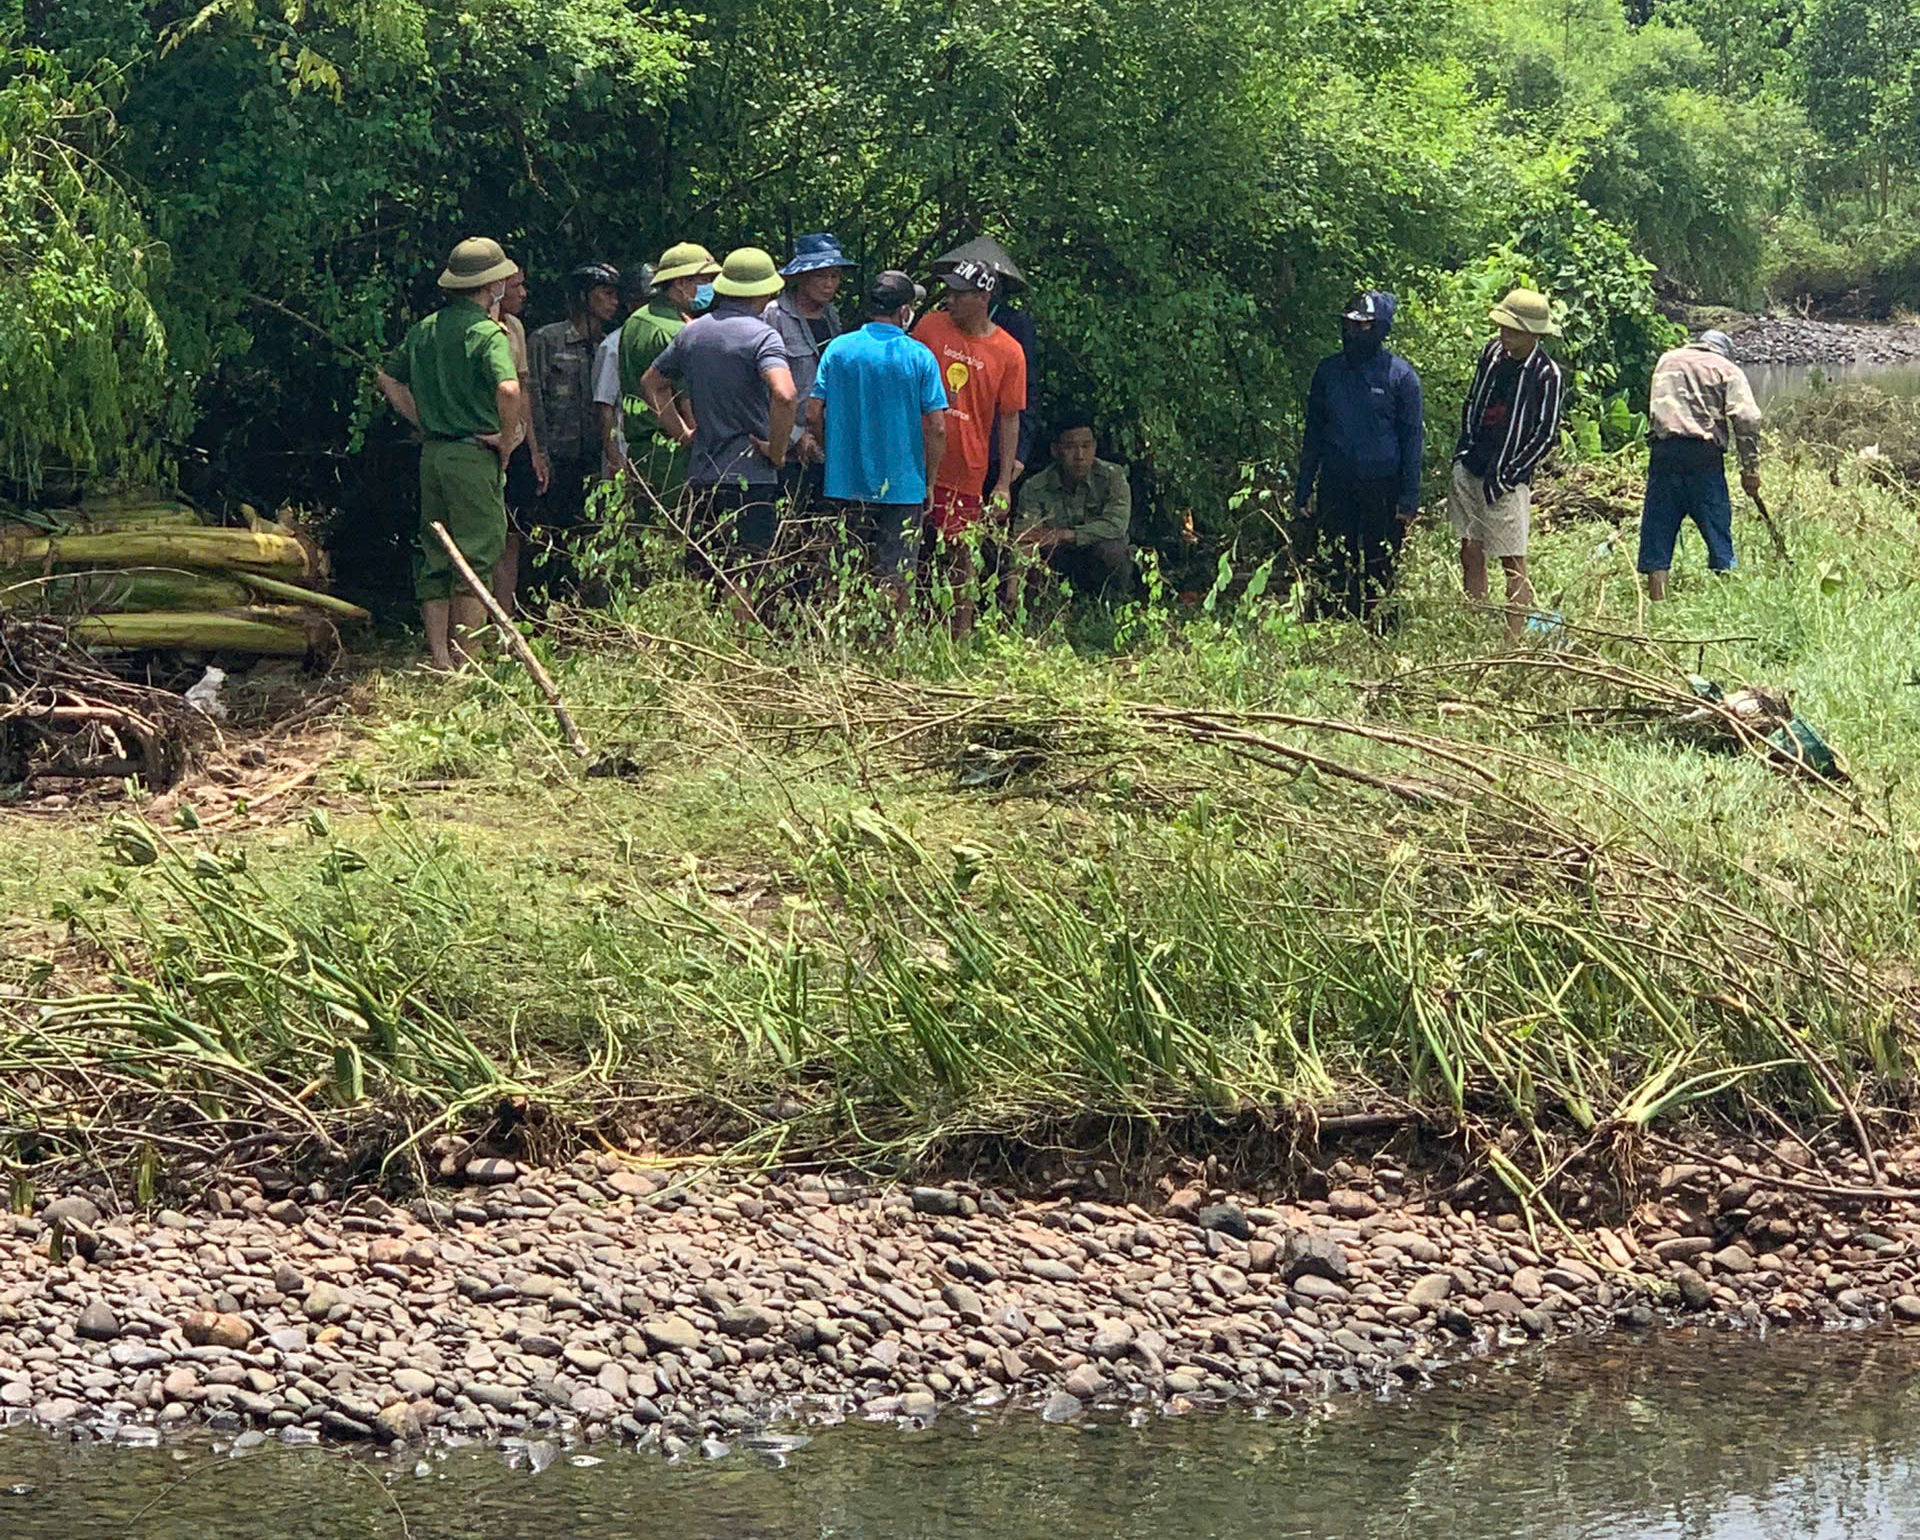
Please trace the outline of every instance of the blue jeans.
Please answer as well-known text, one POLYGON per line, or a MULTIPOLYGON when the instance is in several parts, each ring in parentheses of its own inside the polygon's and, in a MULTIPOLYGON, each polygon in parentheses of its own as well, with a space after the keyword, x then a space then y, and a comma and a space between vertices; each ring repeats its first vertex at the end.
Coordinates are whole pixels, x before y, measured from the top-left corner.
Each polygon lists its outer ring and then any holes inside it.
POLYGON ((1724 469, 1717 464, 1709 468, 1663 468, 1656 465, 1649 472, 1644 499, 1637 567, 1641 574, 1668 572, 1671 567, 1677 538, 1684 520, 1692 519, 1706 542, 1710 570, 1727 571, 1737 565, 1733 546, 1731 502, 1724 469))

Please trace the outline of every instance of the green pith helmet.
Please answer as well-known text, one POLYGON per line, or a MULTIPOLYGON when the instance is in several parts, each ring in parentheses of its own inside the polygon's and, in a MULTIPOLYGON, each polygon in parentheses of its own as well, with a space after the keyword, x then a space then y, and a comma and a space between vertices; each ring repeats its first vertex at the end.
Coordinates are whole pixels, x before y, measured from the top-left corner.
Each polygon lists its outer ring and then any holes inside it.
POLYGON ((785 286, 772 256, 761 248, 741 247, 729 253, 714 284, 715 293, 726 297, 745 298, 776 294, 785 286))
POLYGON ((460 242, 452 251, 445 269, 438 278, 439 288, 451 291, 466 291, 505 281, 517 270, 516 264, 507 257, 499 243, 489 238, 470 238, 460 242))
POLYGON ((1549 301, 1544 295, 1529 289, 1517 288, 1509 292, 1503 301, 1489 312, 1490 319, 1497 325, 1537 336, 1558 336, 1559 329, 1552 320, 1549 301))
POLYGON ((653 273, 653 282, 656 287, 684 278, 704 280, 712 277, 719 272, 719 264, 705 247, 693 242, 682 242, 669 247, 662 255, 653 273))

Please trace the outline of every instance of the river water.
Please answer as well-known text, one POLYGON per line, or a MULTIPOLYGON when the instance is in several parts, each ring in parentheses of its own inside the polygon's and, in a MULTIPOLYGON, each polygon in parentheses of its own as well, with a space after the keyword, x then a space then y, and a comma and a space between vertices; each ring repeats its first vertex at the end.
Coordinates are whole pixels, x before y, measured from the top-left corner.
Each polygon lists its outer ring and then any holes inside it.
POLYGON ((777 1453, 745 1449, 677 1464, 613 1445, 539 1450, 538 1472, 524 1453, 469 1446, 389 1459, 269 1443, 241 1451, 204 1438, 172 1448, 136 1449, 58 1439, 22 1426, 0 1434, 0 1534, 12 1540, 652 1540, 1157 1540, 1161 1537, 1442 1537, 1453 1540, 1685 1537, 1689 1540, 1876 1540, 1920 1531, 1920 1338, 1881 1331, 1759 1337, 1701 1330, 1570 1343, 1459 1367, 1427 1390, 1290 1417, 1208 1413, 1046 1426, 1029 1412, 946 1413, 926 1432, 857 1424, 813 1430, 803 1446, 777 1453))
POLYGON ((1757 401, 1763 410, 1771 403, 1824 386, 1867 384, 1896 395, 1909 396, 1920 395, 1920 360, 1896 363, 1807 364, 1743 364, 1757 401))

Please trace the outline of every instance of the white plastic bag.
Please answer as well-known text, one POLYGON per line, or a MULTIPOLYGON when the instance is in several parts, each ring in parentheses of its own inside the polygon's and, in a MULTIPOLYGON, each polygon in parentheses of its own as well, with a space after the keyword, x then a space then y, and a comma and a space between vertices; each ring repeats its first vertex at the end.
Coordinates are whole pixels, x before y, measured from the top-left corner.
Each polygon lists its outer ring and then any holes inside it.
POLYGON ((227 676, 224 670, 210 665, 205 670, 201 678, 187 690, 184 697, 188 705, 217 721, 225 721, 227 714, 225 704, 220 698, 220 689, 227 676))

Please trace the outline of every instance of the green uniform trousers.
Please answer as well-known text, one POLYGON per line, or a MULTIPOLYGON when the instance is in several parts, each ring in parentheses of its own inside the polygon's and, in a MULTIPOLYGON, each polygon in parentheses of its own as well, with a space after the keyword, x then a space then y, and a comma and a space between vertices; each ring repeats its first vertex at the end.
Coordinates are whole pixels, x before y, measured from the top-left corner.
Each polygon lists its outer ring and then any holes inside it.
POLYGON ((505 475, 500 458, 493 450, 473 442, 432 440, 423 445, 421 463, 421 518, 414 567, 415 596, 421 601, 444 600, 467 590, 454 574, 449 557, 430 527, 435 521, 444 524, 453 541, 483 583, 490 581, 492 569, 504 552, 507 529, 504 489, 505 475))

